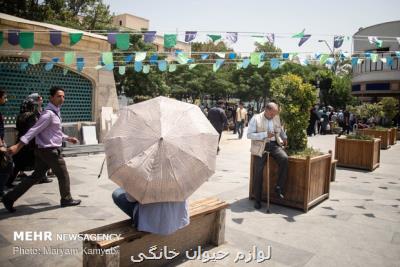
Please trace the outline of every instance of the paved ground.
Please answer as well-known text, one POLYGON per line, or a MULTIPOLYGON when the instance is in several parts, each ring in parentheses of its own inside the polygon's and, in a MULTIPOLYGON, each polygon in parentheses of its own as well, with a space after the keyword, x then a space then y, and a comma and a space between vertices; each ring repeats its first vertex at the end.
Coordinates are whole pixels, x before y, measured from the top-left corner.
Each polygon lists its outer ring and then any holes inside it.
MULTIPOLYGON (((197 199, 210 196, 218 196, 231 204, 226 216, 226 244, 210 250, 210 252, 230 252, 229 256, 220 261, 204 263, 198 260, 180 262, 180 266, 281 266, 400 266, 400 143, 387 150, 381 151, 381 166, 373 172, 368 172, 338 168, 336 182, 331 183, 330 198, 305 214, 297 210, 272 205, 272 214, 254 210, 252 202, 248 200, 249 162, 249 141, 245 139, 238 140, 234 134, 224 133, 221 145, 222 149, 217 160, 217 172, 190 199, 197 199), (238 253, 244 253, 247 257, 254 246, 267 253, 267 246, 271 246, 271 259, 259 264, 254 261, 245 264, 244 259, 234 264, 234 260, 238 253)), ((117 186, 107 179, 106 172, 99 180, 97 177, 104 154, 91 155, 66 158, 70 172, 73 195, 82 199, 82 206, 59 209, 59 194, 56 182, 34 186, 29 192, 16 202, 17 213, 9 215, 1 205, 0 210, 0 266, 81 266, 82 254, 78 253, 74 255, 24 255, 19 248, 40 248, 47 246, 62 248, 81 248, 81 243, 76 241, 13 241, 13 231, 51 231, 55 234, 60 233, 74 233, 120 220, 127 217, 113 205, 110 194, 117 186)), ((309 140, 310 145, 323 151, 334 150, 334 135, 312 137, 309 140)))

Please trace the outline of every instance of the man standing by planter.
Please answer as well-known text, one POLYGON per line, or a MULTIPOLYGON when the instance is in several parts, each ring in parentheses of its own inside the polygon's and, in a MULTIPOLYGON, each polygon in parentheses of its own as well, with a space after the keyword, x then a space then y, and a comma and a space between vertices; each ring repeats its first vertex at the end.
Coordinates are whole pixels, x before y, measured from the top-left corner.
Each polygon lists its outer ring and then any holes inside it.
POLYGON ((70 183, 69 174, 67 170, 66 165, 60 150, 63 140, 76 144, 78 140, 74 137, 69 137, 62 132, 61 123, 60 110, 61 106, 64 102, 64 89, 56 86, 50 89, 50 101, 46 108, 42 113, 39 119, 35 124, 25 135, 21 137, 19 143, 9 148, 8 151, 12 156, 18 153, 24 145, 27 145, 34 137, 37 147, 35 150, 35 170, 31 177, 26 178, 11 191, 6 194, 1 201, 9 212, 15 212, 13 205, 15 201, 45 176, 47 170, 51 168, 57 177, 58 181, 61 198, 60 203, 61 207, 72 206, 79 205, 81 201, 77 199, 73 199, 70 192, 70 183))
POLYGON ((209 120, 215 129, 219 134, 219 139, 218 143, 217 154, 218 154, 220 150, 219 145, 223 129, 224 129, 225 125, 227 125, 227 118, 224 109, 224 102, 223 100, 219 100, 217 104, 219 105, 210 109, 207 116, 209 120))
POLYGON ((247 136, 251 141, 251 154, 255 156, 254 167, 254 175, 253 190, 255 197, 255 203, 254 207, 257 209, 261 209, 261 203, 263 183, 263 169, 268 152, 275 159, 279 166, 278 173, 278 180, 275 186, 275 191, 278 196, 283 199, 284 195, 283 196, 285 182, 287 177, 288 165, 288 157, 286 153, 282 148, 281 145, 287 145, 287 137, 282 128, 279 116, 279 110, 276 103, 270 102, 265 106, 265 111, 254 116, 249 123, 247 136))

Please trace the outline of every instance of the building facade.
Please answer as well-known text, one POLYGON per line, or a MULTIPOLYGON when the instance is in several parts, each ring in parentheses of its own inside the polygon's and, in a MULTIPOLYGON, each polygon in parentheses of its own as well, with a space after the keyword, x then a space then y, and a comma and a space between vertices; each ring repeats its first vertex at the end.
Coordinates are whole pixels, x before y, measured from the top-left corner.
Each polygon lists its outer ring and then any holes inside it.
POLYGON ((395 51, 400 51, 400 45, 396 38, 400 36, 400 21, 393 21, 367 27, 361 29, 353 35, 353 55, 363 59, 362 62, 353 67, 352 88, 352 95, 357 97, 364 102, 377 102, 383 97, 394 97, 400 100, 400 58, 396 56, 395 51), (375 44, 370 44, 367 36, 377 36, 379 40, 383 41, 382 46, 377 48, 375 44), (364 53, 378 53, 378 60, 375 62, 364 53), (387 56, 392 57, 392 62, 391 66, 385 62, 387 56))

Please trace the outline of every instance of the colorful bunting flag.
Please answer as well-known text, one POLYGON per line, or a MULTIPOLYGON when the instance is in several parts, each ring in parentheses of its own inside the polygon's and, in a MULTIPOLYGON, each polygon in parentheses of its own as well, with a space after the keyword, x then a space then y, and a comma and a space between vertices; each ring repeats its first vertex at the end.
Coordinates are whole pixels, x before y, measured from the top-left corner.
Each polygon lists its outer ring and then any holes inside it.
POLYGON ((12 45, 18 45, 19 43, 19 34, 20 30, 14 29, 10 29, 12 30, 8 30, 8 43, 12 45))
POLYGON ((119 66, 118 68, 118 72, 120 75, 124 75, 126 71, 126 66, 119 66))
POLYGON ((214 42, 215 42, 221 39, 223 37, 221 35, 217 35, 207 34, 208 37, 214 42))
POLYGON ((141 72, 143 67, 142 64, 142 62, 140 61, 135 61, 134 64, 134 70, 137 72, 141 72))
POLYGON ((393 58, 391 56, 387 56, 386 59, 386 63, 388 67, 392 67, 393 63, 393 58))
POLYGON ((158 59, 158 55, 159 54, 155 53, 151 55, 150 60, 149 59, 150 64, 157 64, 158 59))
POLYGON ((266 37, 269 43, 270 43, 274 44, 275 40, 275 34, 273 33, 267 33, 266 37))
POLYGON ((170 64, 169 67, 168 71, 171 72, 177 71, 176 70, 177 66, 175 65, 177 64, 170 64))
POLYGON ((105 69, 109 71, 113 71, 114 67, 114 66, 113 62, 112 64, 106 64, 104 67, 105 69))
POLYGON ((108 32, 107 39, 110 44, 116 44, 116 33, 114 32, 110 32, 109 34, 108 32))
POLYGON ((307 34, 302 37, 301 38, 298 44, 299 47, 305 43, 311 36, 310 34, 307 34))
POLYGON ((322 54, 319 60, 320 60, 320 64, 323 64, 321 65, 325 64, 329 57, 329 55, 327 54, 322 54))
POLYGON ((238 70, 242 68, 243 67, 243 63, 238 62, 236 65, 236 69, 238 70))
POLYGON ((111 52, 103 52, 102 55, 102 61, 105 65, 109 64, 113 64, 114 60, 113 62, 113 53, 111 52))
POLYGON ((175 34, 164 34, 164 47, 167 48, 171 48, 175 46, 176 46, 177 40, 177 35, 175 34))
POLYGON ((201 58, 202 60, 206 60, 209 56, 209 54, 201 54, 201 58))
POLYGON ((303 29, 302 32, 294 34, 293 36, 292 34, 292 38, 300 38, 304 37, 305 29, 303 29))
POLYGON ((357 64, 362 64, 364 60, 360 58, 358 58, 357 64))
POLYGON ((228 32, 227 31, 226 36, 225 38, 232 43, 236 43, 238 39, 238 33, 236 32, 228 32))
POLYGON ((21 48, 26 49, 30 49, 34 47, 34 33, 32 32, 20 32, 19 35, 19 43, 21 48))
POLYGON ((102 65, 98 65, 94 67, 96 68, 94 69, 99 70, 103 68, 103 66, 102 65))
POLYGON ((133 59, 133 55, 132 54, 128 54, 130 55, 125 56, 125 60, 126 64, 130 63, 133 59))
POLYGON ((70 41, 70 45, 72 46, 79 42, 81 39, 83 35, 83 33, 69 33, 70 41))
POLYGON ((340 48, 342 45, 344 40, 344 36, 342 35, 338 36, 334 36, 334 48, 340 48))
POLYGON ((260 64, 260 53, 258 52, 254 52, 250 54, 250 62, 252 65, 256 65, 260 64))
POLYGON ((229 59, 235 59, 236 58, 236 54, 232 52, 230 53, 229 54, 229 59))
POLYGON ((150 43, 154 42, 154 41, 156 37, 156 31, 148 31, 144 33, 144 42, 146 43, 150 43))
POLYGON ((272 58, 270 62, 270 66, 272 70, 275 70, 279 68, 280 64, 280 62, 278 58, 272 58))
POLYGON ((334 58, 330 57, 326 60, 326 64, 331 65, 333 65, 336 61, 334 58))
POLYGON ((69 69, 65 68, 63 70, 63 75, 66 76, 68 72, 68 70, 69 69))
POLYGON ((28 60, 29 64, 34 65, 40 63, 41 56, 41 52, 39 51, 33 51, 33 53, 32 51, 28 60))
POLYGON ((167 61, 165 60, 161 60, 159 61, 158 62, 158 69, 163 72, 167 70, 167 61))
POLYGON ((126 50, 128 49, 130 44, 129 43, 129 33, 117 33, 116 36, 116 45, 118 49, 122 50, 126 50))
POLYGON ((357 66, 358 62, 358 57, 352 57, 351 62, 351 64, 353 68, 357 66))
POLYGON ((260 62, 257 66, 257 68, 261 68, 263 65, 264 67, 265 61, 262 62, 260 62))
POLYGON ((85 61, 83 57, 79 57, 76 59, 76 63, 78 72, 81 72, 83 70, 85 63, 85 61))
POLYGON ((29 63, 27 62, 23 62, 21 63, 20 64, 20 70, 25 71, 26 71, 27 67, 28 69, 29 63))
POLYGON ((75 52, 72 51, 68 51, 64 53, 64 64, 69 65, 73 64, 75 60, 75 52))
POLYGON ((147 53, 145 52, 136 52, 135 55, 135 62, 139 62, 143 61, 146 57, 147 53))
POLYGON ((220 58, 225 58, 225 56, 226 54, 222 52, 216 52, 215 54, 220 58))
POLYGON ((196 37, 197 36, 197 32, 195 31, 186 31, 185 34, 185 42, 189 42, 193 41, 196 37))
POLYGON ((242 68, 246 69, 249 65, 250 63, 250 59, 249 58, 245 58, 244 60, 243 58, 242 67, 242 68))
POLYGON ((396 57, 400 58, 400 51, 395 51, 396 57))
POLYGON ((189 59, 188 58, 185 54, 181 53, 179 53, 176 57, 177 62, 180 64, 187 64, 189 59))
POLYGON ((373 63, 377 62, 378 58, 378 54, 376 53, 372 53, 371 56, 371 60, 373 63))
POLYGON ((377 48, 381 48, 383 43, 383 41, 378 39, 376 36, 368 36, 368 41, 369 39, 370 44, 375 44, 375 45, 377 48))
POLYGON ((196 64, 190 64, 189 66, 189 70, 190 70, 196 67, 198 65, 196 64))
POLYGON ((60 45, 62 41, 62 35, 61 31, 59 31, 51 30, 50 33, 50 43, 55 46, 60 45))
POLYGON ((54 66, 54 64, 58 62, 59 60, 59 58, 57 57, 53 57, 50 62, 46 63, 45 66, 45 70, 48 71, 52 70, 54 66))

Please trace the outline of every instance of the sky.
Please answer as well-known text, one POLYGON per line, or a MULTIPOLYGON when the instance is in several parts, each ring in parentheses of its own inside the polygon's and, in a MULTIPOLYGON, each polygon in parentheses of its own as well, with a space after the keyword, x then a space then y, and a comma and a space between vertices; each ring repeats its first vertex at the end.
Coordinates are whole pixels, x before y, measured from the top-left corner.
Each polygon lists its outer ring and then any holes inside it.
MULTIPOLYGON (((317 52, 326 53, 330 51, 326 44, 317 40, 326 40, 331 47, 333 46, 333 36, 339 34, 351 37, 361 27, 366 27, 376 24, 400 19, 400 0, 329 0, 305 0, 301 1, 279 0, 272 1, 264 0, 248 0, 244 1, 224 0, 175 0, 163 1, 147 0, 143 1, 137 0, 103 0, 110 5, 110 10, 116 14, 128 13, 151 20, 149 30, 155 30, 159 34, 189 31, 203 31, 195 41, 205 41, 207 32, 239 32, 238 42, 231 47, 237 52, 250 52, 254 50, 254 40, 250 34, 241 34, 241 32, 252 32, 273 33, 277 35, 275 44, 285 52, 308 52, 313 53, 317 52), (313 35, 302 47, 298 47, 298 39, 294 39, 290 36, 303 30, 306 29, 305 33, 313 35)), ((344 42, 342 47, 343 51, 351 52, 351 40, 344 42)), ((184 40, 182 35, 178 40, 184 40)))

